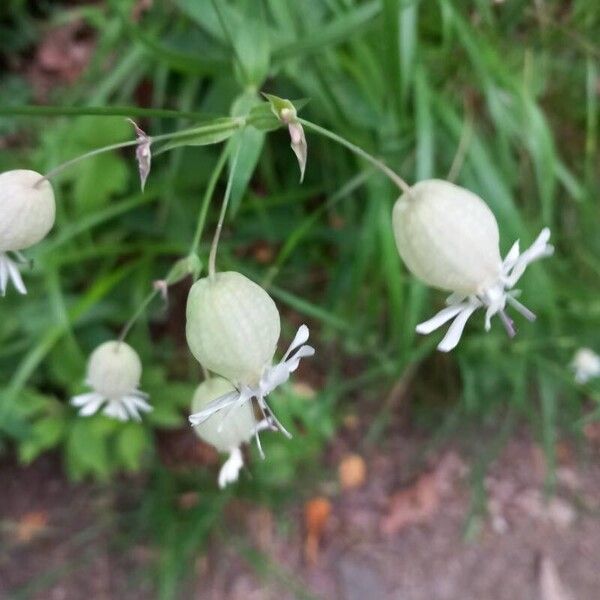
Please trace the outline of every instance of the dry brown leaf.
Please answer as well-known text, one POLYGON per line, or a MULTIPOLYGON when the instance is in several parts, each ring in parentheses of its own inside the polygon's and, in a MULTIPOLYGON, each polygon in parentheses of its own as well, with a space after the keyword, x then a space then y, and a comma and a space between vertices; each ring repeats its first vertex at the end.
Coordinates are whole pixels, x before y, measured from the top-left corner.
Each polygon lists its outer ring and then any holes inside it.
POLYGON ((305 503, 304 512, 306 535, 304 549, 305 558, 308 563, 315 566, 318 562, 320 543, 326 526, 332 511, 332 507, 331 503, 327 498, 321 497, 316 497, 305 503))
POLYGON ((25 544, 30 542, 35 538, 42 534, 46 531, 48 523, 48 515, 46 511, 34 511, 26 513, 15 525, 14 532, 14 538, 17 543, 25 544))
POLYGON ((77 20, 49 30, 44 36, 38 47, 34 58, 28 70, 28 77, 32 84, 39 100, 45 99, 52 88, 58 84, 72 84, 78 79, 89 63, 95 46, 95 39, 83 20, 77 20))
POLYGON ((539 594, 540 600, 573 600, 572 594, 565 588, 561 581, 554 563, 550 557, 542 557, 540 562, 539 577, 539 594))
POLYGON ((387 535, 395 534, 407 526, 425 522, 440 508, 440 494, 436 472, 422 474, 413 485, 396 493, 391 496, 388 513, 380 522, 380 530, 387 535))
POLYGON ((341 461, 338 468, 338 476, 340 484, 343 490, 351 490, 362 486, 366 479, 366 466, 365 462, 361 456, 356 454, 348 454, 341 461))

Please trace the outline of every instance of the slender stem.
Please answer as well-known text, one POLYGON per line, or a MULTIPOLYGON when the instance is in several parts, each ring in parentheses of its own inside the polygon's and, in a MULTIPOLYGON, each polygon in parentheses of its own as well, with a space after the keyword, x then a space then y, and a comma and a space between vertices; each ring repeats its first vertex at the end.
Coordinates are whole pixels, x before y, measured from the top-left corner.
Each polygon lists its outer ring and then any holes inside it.
MULTIPOLYGON (((150 137, 151 143, 185 137, 195 133, 206 132, 206 133, 224 131, 228 129, 238 129, 246 123, 244 119, 231 120, 231 123, 215 123, 197 126, 155 136, 150 137)), ((129 141, 117 143, 95 149, 67 161, 52 169, 48 172, 35 183, 36 188, 44 181, 49 180, 68 168, 84 160, 99 154, 119 149, 138 145, 138 140, 129 140, 129 141)), ((163 152, 160 150, 154 153, 155 156, 163 152)))
POLYGON ((201 208, 198 217, 197 224, 193 240, 188 254, 196 254, 204 228, 209 207, 215 188, 226 162, 228 154, 228 146, 225 144, 213 171, 204 194, 201 208))
POLYGON ((122 329, 120 334, 118 338, 119 343, 123 342, 130 330, 137 320, 142 314, 158 293, 160 291, 157 289, 153 289, 144 299, 138 307, 135 312, 122 329))
POLYGON ((208 268, 210 280, 214 279, 216 271, 215 266, 217 249, 223 224, 229 201, 234 176, 241 145, 240 143, 237 148, 231 165, 223 202, 218 222, 213 239, 210 251, 208 268))
POLYGON ((370 163, 387 176, 403 193, 410 194, 411 189, 407 182, 381 161, 354 144, 334 133, 309 121, 302 119, 298 119, 301 124, 307 128, 342 145, 370 163))
POLYGON ((122 148, 134 146, 138 144, 138 140, 130 140, 130 141, 118 143, 98 148, 76 157, 61 164, 47 172, 47 173, 36 182, 35 187, 39 186, 43 182, 49 180, 64 170, 81 161, 99 154, 122 148))
POLYGON ((473 120, 470 111, 468 111, 465 118, 457 150, 448 173, 447 178, 448 182, 454 182, 458 176, 464 163, 471 140, 473 132, 473 120))

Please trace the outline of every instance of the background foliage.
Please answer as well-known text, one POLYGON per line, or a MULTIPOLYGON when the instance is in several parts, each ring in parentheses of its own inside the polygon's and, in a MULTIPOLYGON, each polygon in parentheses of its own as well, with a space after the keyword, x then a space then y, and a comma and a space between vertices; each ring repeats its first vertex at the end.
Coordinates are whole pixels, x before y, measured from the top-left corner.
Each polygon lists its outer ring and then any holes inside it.
MULTIPOLYGON (((34 168, 42 172, 93 147, 132 138, 123 116, 134 116, 154 135, 220 116, 241 114, 260 99, 260 89, 288 98, 310 98, 301 115, 339 133, 383 159, 409 181, 456 174, 457 182, 483 196, 498 218, 503 254, 517 237, 528 245, 543 226, 551 226, 557 256, 532 267, 522 282, 523 294, 539 320, 520 324, 518 337, 511 343, 497 324, 486 335, 480 314, 455 352, 448 356, 435 353, 436 336, 419 338, 413 328, 443 302, 442 294, 425 288, 405 271, 394 246, 390 217, 396 192, 386 179, 343 149, 308 133, 309 156, 306 180, 301 186, 286 132, 244 131, 240 167, 218 263, 222 271, 234 268, 266 286, 284 313, 283 347, 301 320, 311 322, 320 359, 306 375, 318 394, 312 399, 290 386, 274 400, 283 422, 293 424, 296 440, 266 439, 267 463, 252 463, 253 480, 222 496, 208 491, 198 511, 184 520, 170 505, 175 491, 188 486, 214 489, 213 474, 193 470, 176 476, 163 468, 154 447, 157 430, 184 428, 189 399, 201 375, 183 341, 183 309, 189 280, 174 286, 168 308, 154 301, 128 338, 144 360, 143 389, 150 393, 155 409, 141 425, 116 423, 101 416, 79 420, 66 400, 82 390, 86 358, 98 343, 115 336, 151 288, 189 248, 202 198, 220 154, 221 146, 183 146, 156 158, 145 194, 140 193, 131 152, 104 154, 81 164, 55 180, 59 216, 51 237, 27 253, 34 262, 25 299, 11 292, 0 304, 0 440, 26 464, 51 448, 61 448, 70 477, 107 479, 120 471, 148 470, 152 483, 144 511, 172 524, 162 535, 161 589, 165 598, 176 588, 181 554, 190 553, 211 528, 231 492, 277 502, 301 487, 306 465, 313 465, 342 418, 349 413, 370 415, 365 444, 386 445, 394 403, 382 400, 395 384, 410 382, 414 424, 436 439, 470 422, 490 425, 501 435, 526 418, 551 458, 558 428, 577 435, 600 399, 598 386, 585 389, 592 411, 573 384, 568 365, 576 348, 586 345, 600 351, 600 237, 598 129, 600 6, 587 0, 534 2, 367 0, 245 0, 223 3, 221 16, 209 0, 160 1, 135 21, 132 0, 66 7, 48 2, 33 12, 25 1, 11 0, 0 11, 0 51, 5 65, 0 82, 0 134, 11 141, 0 148, 0 169, 34 168), (23 60, 48 28, 81 20, 97 42, 89 66, 75 84, 53 90, 47 102, 59 109, 25 108, 34 102, 32 88, 10 67, 16 56, 23 60)), ((200 251, 204 265, 221 198, 222 181, 209 212, 200 251)))

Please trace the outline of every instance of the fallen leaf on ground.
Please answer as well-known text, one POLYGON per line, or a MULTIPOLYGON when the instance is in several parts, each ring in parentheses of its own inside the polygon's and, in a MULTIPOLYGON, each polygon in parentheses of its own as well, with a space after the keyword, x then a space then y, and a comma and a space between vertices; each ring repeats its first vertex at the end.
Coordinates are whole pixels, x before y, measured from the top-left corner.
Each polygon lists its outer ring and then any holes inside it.
POLYGON ((573 600, 571 593, 565 588, 560 579, 555 565, 551 558, 547 557, 542 557, 540 562, 539 575, 539 594, 540 600, 573 600))
POLYGON ((434 470, 423 474, 409 487, 403 489, 393 494, 390 499, 388 513, 380 520, 380 531, 386 535, 391 535, 410 525, 426 522, 438 511, 443 497, 450 492, 456 480, 464 476, 467 470, 465 463, 456 452, 450 451, 443 455, 434 470))
POLYGON ((13 534, 16 542, 22 544, 28 543, 46 531, 48 522, 48 515, 46 511, 34 511, 25 514, 15 525, 13 534))
POLYGON ((357 488, 363 485, 366 479, 366 466, 362 456, 355 454, 349 454, 344 457, 340 463, 338 469, 338 476, 340 484, 343 490, 349 490, 357 488))
POLYGON ((425 522, 440 508, 440 495, 435 473, 431 472, 420 476, 413 485, 391 495, 388 514, 380 520, 380 530, 387 535, 395 534, 407 526, 425 522))
POLYGON ((72 84, 78 79, 89 63, 95 46, 95 40, 83 20, 78 20, 48 30, 42 39, 37 49, 35 56, 28 69, 28 77, 35 91, 37 100, 43 101, 56 84, 72 84))
POLYGON ((306 534, 304 549, 305 559, 309 564, 314 565, 318 563, 320 543, 332 510, 331 502, 327 498, 321 497, 317 497, 310 500, 305 504, 304 511, 306 534))

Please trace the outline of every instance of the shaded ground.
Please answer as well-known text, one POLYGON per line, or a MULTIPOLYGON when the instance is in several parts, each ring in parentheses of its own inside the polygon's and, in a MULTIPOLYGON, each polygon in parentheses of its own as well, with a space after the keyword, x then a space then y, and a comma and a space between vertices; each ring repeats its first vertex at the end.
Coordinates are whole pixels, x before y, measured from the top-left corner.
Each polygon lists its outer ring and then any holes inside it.
MULTIPOLYGON (((195 583, 182 594, 182 598, 263 600, 289 598, 440 600, 492 599, 595 600, 600 597, 600 572, 597 568, 600 551, 600 468, 596 456, 576 457, 568 444, 558 445, 557 494, 546 502, 543 492, 545 469, 542 451, 526 439, 513 439, 479 481, 474 468, 453 448, 438 453, 416 468, 407 468, 419 440, 403 439, 383 454, 365 457, 363 473, 360 459, 350 463, 343 447, 331 448, 328 459, 333 464, 347 464, 341 483, 333 480, 322 487, 323 499, 312 504, 318 513, 306 515, 302 506, 289 507, 288 514, 274 516, 267 509, 234 499, 227 511, 227 543, 214 539, 208 554, 197 558, 195 583)), ((0 598, 76 599, 155 598, 148 575, 153 561, 153 550, 124 541, 115 517, 113 493, 90 486, 71 486, 64 481, 56 461, 47 457, 27 470, 4 464, 1 470, 4 487, 0 499, 3 544, 0 553, 0 598)))

